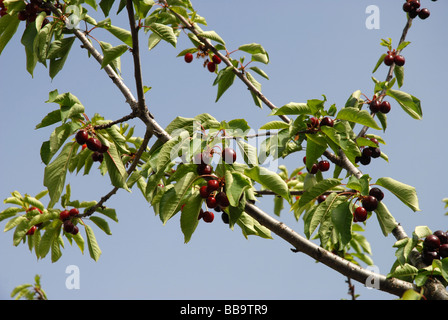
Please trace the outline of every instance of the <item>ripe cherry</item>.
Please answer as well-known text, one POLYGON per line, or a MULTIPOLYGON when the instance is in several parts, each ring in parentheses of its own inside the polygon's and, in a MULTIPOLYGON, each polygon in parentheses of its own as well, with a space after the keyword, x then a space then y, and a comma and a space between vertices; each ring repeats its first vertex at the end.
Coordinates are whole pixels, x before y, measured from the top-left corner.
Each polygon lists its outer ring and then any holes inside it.
POLYGON ((321 203, 325 201, 327 197, 327 195, 323 194, 319 196, 318 195, 317 202, 320 203, 321 203))
POLYGON ((202 176, 203 175, 210 175, 212 172, 212 167, 210 165, 206 164, 199 164, 197 170, 198 174, 202 176))
POLYGON ((97 151, 101 149, 102 144, 97 138, 93 137, 90 137, 86 142, 87 147, 91 150, 93 151, 97 151))
POLYGON ((374 147, 369 147, 369 148, 371 152, 371 158, 376 158, 380 157, 381 153, 381 151, 379 147, 373 148, 374 147))
POLYGON ((425 248, 428 250, 435 250, 439 248, 441 243, 440 244, 440 240, 436 235, 432 234, 426 237, 423 243, 424 248, 425 248))
POLYGON ((356 208, 354 212, 354 221, 357 222, 364 222, 367 218, 367 211, 364 207, 360 206, 356 208))
POLYGON ((220 185, 218 180, 209 180, 207 183, 207 189, 209 192, 210 193, 219 189, 220 185))
POLYGON ((210 153, 204 152, 203 152, 196 154, 193 158, 193 163, 196 164, 210 164, 211 162, 211 157, 210 153))
POLYGON ((210 211, 205 211, 203 214, 202 218, 206 223, 210 223, 213 222, 214 218, 214 213, 210 211))
POLYGON ((330 165, 329 161, 325 160, 320 161, 317 165, 320 171, 325 172, 329 170, 330 166, 330 165))
POLYGON ((215 208, 217 206, 217 202, 215 197, 211 196, 209 196, 206 200, 207 207, 210 208, 215 208))
POLYGON ((221 62, 221 58, 219 56, 215 55, 212 57, 212 61, 216 64, 220 64, 221 62))
POLYGON ((73 235, 75 235, 79 233, 79 229, 75 224, 71 233, 73 235))
POLYGON ((64 221, 65 220, 69 218, 70 216, 69 212, 68 210, 64 210, 60 212, 59 216, 60 220, 64 221))
POLYGON ((369 106, 370 110, 372 113, 376 113, 380 111, 380 108, 381 102, 375 99, 376 100, 372 100, 369 106))
POLYGON ((208 198, 209 194, 210 196, 210 191, 209 193, 208 189, 206 185, 205 186, 201 186, 200 190, 199 193, 200 191, 200 196, 205 199, 208 198))
POLYGON ((223 159, 225 163, 229 164, 233 164, 236 160, 237 155, 235 151, 231 148, 225 148, 222 153, 222 159, 223 159))
POLYGON ((363 198, 361 202, 362 202, 362 207, 368 211, 375 211, 378 205, 378 200, 373 196, 368 196, 364 198, 363 198))
POLYGON ((213 62, 211 61, 207 63, 207 69, 212 73, 216 71, 216 64, 213 62))
POLYGON ((311 127, 318 127, 320 123, 319 119, 315 117, 311 117, 310 120, 311 127))
POLYGON ((397 66, 403 66, 405 63, 405 58, 401 55, 397 55, 394 57, 394 61, 397 66))
POLYGON ((379 201, 380 201, 384 198, 384 194, 380 188, 374 187, 375 188, 371 188, 369 192, 369 195, 374 197, 379 201))
POLYGON ((427 265, 432 264, 432 261, 438 259, 440 259, 439 253, 437 251, 427 250, 423 250, 422 255, 422 259, 427 265))
POLYGON ((220 207, 225 208, 229 206, 230 204, 227 196, 226 193, 221 191, 215 196, 217 203, 220 207))
POLYGON ((37 229, 37 228, 36 226, 32 226, 27 232, 26 235, 33 235, 37 229))
POLYGON ((63 228, 66 233, 72 233, 74 229, 75 226, 74 225, 71 221, 72 220, 65 220, 63 223, 63 228))
POLYGON ((439 238, 441 245, 444 244, 448 244, 448 234, 445 232, 441 230, 438 230, 433 233, 433 234, 437 236, 439 238))
POLYGON ((193 59, 193 54, 191 53, 186 53, 184 57, 185 62, 187 63, 191 63, 193 59))
POLYGON ((79 215, 79 210, 76 208, 72 208, 69 212, 69 216, 71 217, 75 217, 79 215))
POLYGON ((424 8, 422 9, 418 12, 419 19, 420 18, 423 20, 429 17, 430 15, 430 11, 426 8, 424 8))
POLYGON ((307 167, 307 171, 311 174, 315 174, 317 173, 319 169, 317 164, 313 164, 311 168, 312 169, 308 169, 307 167))
POLYGON ((95 162, 99 162, 102 163, 102 162, 104 158, 104 157, 103 153, 98 152, 100 151, 96 151, 94 152, 93 152, 91 156, 93 161, 95 162))
POLYGON ((439 254, 442 259, 448 257, 448 244, 442 244, 439 248, 439 254))
POLYGON ((77 132, 75 136, 75 140, 76 140, 78 144, 82 145, 86 143, 89 137, 88 133, 87 131, 82 129, 77 132))
POLYGON ((391 66, 394 62, 394 55, 390 54, 387 54, 384 59, 384 63, 388 66, 391 66))
POLYGON ((381 113, 386 114, 391 110, 391 106, 389 102, 387 101, 383 101, 380 106, 380 111, 381 113))
POLYGON ((334 120, 328 117, 325 117, 321 120, 320 125, 321 126, 326 126, 333 127, 334 123, 334 120))
POLYGON ((222 220, 225 224, 229 224, 229 215, 227 213, 223 212, 221 215, 222 220))

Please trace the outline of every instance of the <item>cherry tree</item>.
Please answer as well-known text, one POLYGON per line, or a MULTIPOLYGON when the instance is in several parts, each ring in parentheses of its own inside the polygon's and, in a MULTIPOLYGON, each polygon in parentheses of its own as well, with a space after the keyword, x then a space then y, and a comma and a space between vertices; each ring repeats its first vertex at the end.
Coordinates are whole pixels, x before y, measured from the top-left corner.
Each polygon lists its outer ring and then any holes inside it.
MULTIPOLYGON (((82 96, 56 90, 49 92, 46 103, 54 108, 35 127, 39 130, 51 129, 51 134, 40 146, 40 159, 44 165, 43 178, 44 190, 36 194, 14 191, 5 198, 0 220, 5 222, 4 230, 13 234, 13 246, 26 245, 37 258, 58 262, 68 243, 88 253, 97 262, 102 253, 95 229, 111 235, 110 221, 118 222, 119 212, 107 205, 119 191, 128 191, 128 198, 142 197, 164 225, 177 218, 184 242, 189 243, 199 225, 221 222, 231 229, 240 229, 244 237, 281 238, 291 247, 291 253, 302 253, 346 277, 351 289, 353 280, 399 297, 411 299, 447 299, 445 287, 448 276, 448 237, 446 232, 419 225, 412 230, 405 230, 387 206, 388 197, 394 197, 412 212, 421 211, 416 188, 391 176, 375 178, 369 170, 370 162, 390 160, 382 148, 386 143, 383 134, 389 126, 387 117, 390 112, 397 112, 416 120, 422 119, 424 101, 403 90, 405 79, 406 50, 412 50, 407 37, 414 24, 430 18, 430 11, 417 1, 405 1, 400 14, 407 16, 399 38, 378 39, 382 52, 373 64, 371 88, 361 88, 348 94, 344 105, 329 104, 326 96, 277 105, 263 92, 261 83, 270 79, 263 69, 270 61, 269 53, 261 43, 249 42, 230 49, 226 42, 200 14, 201 10, 188 0, 156 1, 117 0, 117 15, 126 18, 128 26, 112 24, 111 13, 114 0, 86 1, 2 0, 0 14, 0 54, 21 25, 25 26, 20 39, 26 51, 26 69, 32 76, 39 63, 47 67, 51 80, 70 62, 70 52, 77 43, 86 53, 86 59, 94 60, 125 101, 116 117, 116 111, 102 115, 96 112, 95 106, 84 105, 82 96), (174 116, 169 125, 163 126, 157 120, 157 107, 150 104, 151 87, 146 85, 142 67, 144 59, 142 47, 151 52, 162 50, 160 43, 169 44, 184 63, 213 75, 216 103, 237 83, 244 85, 256 109, 268 108, 270 119, 258 128, 250 128, 249 121, 232 114, 233 120, 216 119, 211 112, 203 112, 192 117, 174 116), (379 224, 382 236, 392 236, 396 239, 389 253, 397 259, 386 275, 365 266, 374 266, 369 240, 363 235, 364 227, 375 220, 379 224), (113 186, 98 199, 77 199, 69 178, 75 175, 91 176, 95 169, 113 186), (134 83, 128 83, 122 74, 121 57, 132 55, 134 83), (291 215, 304 225, 301 232, 281 221, 283 215, 291 215), (273 202, 272 212, 266 212, 257 205, 263 198, 273 202), (113 43, 97 38, 95 32, 100 29, 108 33, 113 43), (92 9, 103 14, 104 20, 96 19, 89 13, 92 9), (186 39, 190 46, 178 48, 178 39, 186 39), (281 162, 290 159, 294 166, 288 167, 281 162)), ((29 295, 29 285, 15 289, 14 294, 29 295)))

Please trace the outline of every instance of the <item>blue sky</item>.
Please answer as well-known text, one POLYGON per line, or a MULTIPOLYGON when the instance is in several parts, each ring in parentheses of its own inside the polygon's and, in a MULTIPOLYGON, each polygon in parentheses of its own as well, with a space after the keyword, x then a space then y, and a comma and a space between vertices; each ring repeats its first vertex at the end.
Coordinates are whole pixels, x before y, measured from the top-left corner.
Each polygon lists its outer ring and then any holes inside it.
MULTIPOLYGON (((131 194, 121 191, 106 203, 117 210, 119 223, 110 222, 112 237, 93 227, 102 252, 98 263, 67 243, 61 259, 54 264, 48 259, 38 261, 26 246, 12 247, 12 232, 0 233, 0 251, 2 266, 0 277, 0 299, 8 299, 12 289, 19 284, 32 282, 35 274, 41 274, 43 286, 51 299, 348 299, 345 277, 304 255, 291 253, 289 244, 276 236, 271 241, 251 236, 247 241, 237 227, 232 232, 218 219, 212 224, 200 223, 189 244, 184 244, 178 218, 173 218, 164 227, 137 189, 131 194), (80 271, 80 290, 66 289, 66 267, 76 264, 80 271)), ((214 30, 224 39, 230 52, 243 44, 255 42, 263 45, 270 55, 270 65, 260 66, 270 76, 270 81, 259 78, 263 93, 277 106, 326 96, 330 105, 342 106, 353 91, 360 90, 368 96, 373 94, 372 69, 385 48, 379 45, 381 38, 390 38, 397 44, 405 23, 401 1, 283 1, 275 7, 272 1, 199 1, 192 1, 198 13, 207 19, 205 30, 214 30), (374 4, 380 9, 380 29, 366 29, 366 7, 374 4)), ((361 170, 373 178, 390 177, 416 187, 422 211, 414 213, 388 192, 383 201, 410 236, 416 225, 427 225, 433 230, 448 229, 442 198, 448 197, 446 162, 448 154, 445 139, 447 133, 445 99, 447 63, 442 54, 448 49, 446 36, 448 3, 423 0, 421 6, 430 8, 431 16, 426 20, 415 19, 406 39, 412 43, 403 52, 406 58, 404 91, 411 93, 422 101, 423 120, 413 120, 394 102, 388 117, 388 130, 379 133, 387 143, 382 149, 389 157, 389 163, 379 159, 361 170)), ((41 143, 47 140, 52 128, 34 130, 35 125, 56 106, 46 103, 49 91, 71 92, 80 99, 90 116, 97 112, 107 119, 116 119, 130 112, 121 94, 94 60, 75 42, 64 70, 52 82, 45 67, 38 65, 33 78, 25 71, 25 52, 19 38, 24 26, 20 26, 19 31, 0 57, 0 78, 1 98, 0 141, 3 149, 0 159, 0 198, 5 199, 15 190, 33 195, 43 190, 43 166, 39 154, 41 143)), ((215 104, 216 88, 212 86, 214 78, 199 62, 187 64, 176 53, 192 45, 183 35, 175 48, 164 42, 150 52, 144 49, 145 35, 141 35, 144 84, 153 88, 146 96, 149 109, 163 127, 177 116, 191 117, 206 112, 221 120, 244 118, 254 130, 270 120, 268 107, 257 108, 244 85, 238 81, 215 104)), ((386 275, 395 259, 392 236, 384 237, 375 219, 367 222, 365 234, 372 246, 374 263, 386 275)), ((109 179, 92 170, 91 176, 68 176, 74 199, 97 200, 111 189, 109 179)), ((360 299, 394 299, 390 294, 366 289, 359 283, 354 284, 360 299)), ((132 60, 129 54, 122 58, 123 79, 134 92, 132 60)), ((298 221, 285 209, 280 219, 301 234, 303 229, 303 221, 298 221)), ((303 154, 299 152, 282 162, 291 170, 300 165, 303 154)), ((94 37, 115 44, 119 43, 101 30, 95 30, 94 37)), ((273 198, 267 197, 258 205, 272 215, 273 198)), ((112 18, 112 23, 127 29, 126 15, 112 18)), ((382 81, 386 76, 386 68, 382 67, 373 75, 382 81)), ((89 14, 101 21, 101 13, 89 8, 89 14)), ((136 120, 136 132, 143 133, 136 120)), ((7 207, 0 203, 0 211, 7 207)))

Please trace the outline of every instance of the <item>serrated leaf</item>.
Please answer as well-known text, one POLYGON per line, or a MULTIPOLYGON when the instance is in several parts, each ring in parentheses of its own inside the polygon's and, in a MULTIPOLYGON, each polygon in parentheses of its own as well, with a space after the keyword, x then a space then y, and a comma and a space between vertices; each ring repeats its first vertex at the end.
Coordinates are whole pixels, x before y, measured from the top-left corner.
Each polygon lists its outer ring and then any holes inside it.
POLYGON ((289 128, 290 125, 286 123, 283 121, 277 120, 273 120, 275 121, 271 121, 265 124, 261 127, 259 128, 262 130, 267 130, 284 129, 289 128))
POLYGON ((218 84, 217 96, 215 102, 217 102, 224 93, 233 83, 236 75, 235 74, 232 66, 230 66, 220 70, 217 77, 220 80, 216 83, 218 84))
POLYGON ((0 19, 0 54, 1 54, 8 42, 9 42, 16 32, 21 21, 17 18, 17 14, 7 14, 0 19))
POLYGON ((153 23, 147 27, 154 33, 159 37, 169 43, 174 47, 176 47, 177 42, 177 38, 174 32, 172 27, 159 23, 153 23))
POLYGON ((419 206, 417 194, 415 188, 389 177, 384 177, 379 179, 374 183, 385 188, 391 192, 400 200, 414 211, 420 211, 419 206))
POLYGON ((246 189, 252 187, 250 179, 245 176, 241 173, 233 171, 226 170, 225 174, 226 188, 226 194, 229 200, 230 205, 236 207, 239 205, 242 196, 246 189))
POLYGON ((126 170, 120 155, 117 150, 115 144, 110 144, 109 148, 107 152, 103 154, 104 156, 104 160, 106 164, 108 173, 112 184, 116 187, 122 188, 126 190, 130 191, 127 186, 126 181, 128 177, 126 170))
POLYGON ((190 241, 191 237, 195 230, 199 222, 198 217, 201 207, 203 199, 200 196, 198 191, 194 191, 189 198, 182 210, 180 220, 181 229, 184 235, 184 242, 187 243, 190 241))
POLYGON ((291 102, 277 109, 275 109, 268 115, 273 116, 284 115, 288 115, 313 114, 311 108, 306 104, 308 103, 301 103, 291 102))
POLYGON ((341 180, 339 179, 330 178, 321 181, 316 184, 310 188, 305 190, 305 191, 299 200, 299 206, 303 206, 307 204, 309 202, 314 200, 320 195, 327 191, 331 190, 337 186, 341 185, 341 180))
POLYGON ((341 248, 345 247, 352 239, 352 228, 353 216, 349 208, 350 206, 350 202, 343 202, 337 206, 332 210, 331 219, 334 225, 336 230, 339 235, 341 248))
POLYGON ((122 44, 115 47, 106 48, 102 45, 103 51, 103 56, 104 54, 103 60, 101 64, 101 68, 103 68, 117 59, 122 55, 128 50, 128 46, 126 44, 122 44))
POLYGON ((164 193, 160 201, 160 207, 159 205, 160 213, 160 218, 164 224, 176 213, 176 209, 179 209, 180 203, 188 188, 191 187, 193 181, 197 178, 197 173, 189 172, 181 179, 171 188, 164 193))
POLYGON ((357 108, 350 107, 348 108, 343 108, 340 110, 336 116, 336 119, 342 120, 346 120, 352 122, 359 123, 359 124, 367 126, 374 129, 381 130, 381 129, 376 122, 371 116, 369 112, 365 110, 360 110, 357 108))
POLYGON ((71 159, 74 154, 75 146, 76 142, 72 142, 65 145, 61 152, 56 159, 45 168, 44 173, 44 185, 49 191, 49 195, 51 200, 48 207, 53 207, 59 199, 62 193, 65 183, 66 175, 71 159))
POLYGON ((375 212, 382 231, 384 236, 386 236, 392 232, 397 226, 398 224, 395 219, 391 214, 386 206, 383 202, 378 202, 378 206, 375 212))
POLYGON ((272 191, 278 195, 281 196, 289 202, 291 199, 288 186, 284 180, 276 173, 266 168, 258 166, 255 166, 249 169, 245 169, 244 173, 249 177, 259 183, 264 187, 272 191))
POLYGON ((421 107, 420 100, 413 96, 409 94, 402 91, 390 89, 386 91, 387 95, 395 99, 406 113, 408 113, 411 117, 415 119, 420 120, 422 119, 422 111, 421 107))
POLYGON ((93 260, 98 261, 99 258, 101 254, 101 249, 100 249, 93 231, 91 227, 85 224, 84 225, 85 229, 87 238, 87 243, 90 256, 93 260))
POLYGON ((197 36, 200 37, 206 38, 217 42, 223 45, 225 45, 225 43, 223 39, 214 31, 213 30, 211 31, 207 31, 199 33, 197 36))
POLYGON ((110 228, 107 222, 107 221, 100 217, 96 216, 91 216, 90 219, 93 222, 103 231, 108 235, 112 235, 110 228))

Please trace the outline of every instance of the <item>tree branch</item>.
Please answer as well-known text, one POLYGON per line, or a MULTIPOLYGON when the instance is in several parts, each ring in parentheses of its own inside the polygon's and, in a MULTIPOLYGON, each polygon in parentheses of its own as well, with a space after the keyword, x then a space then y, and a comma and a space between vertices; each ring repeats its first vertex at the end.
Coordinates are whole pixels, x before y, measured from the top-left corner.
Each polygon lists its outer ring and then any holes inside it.
POLYGON ((340 273, 365 285, 373 282, 377 289, 398 296, 402 296, 405 291, 410 289, 418 291, 418 287, 411 283, 393 278, 386 278, 385 276, 372 272, 346 260, 326 250, 301 236, 293 230, 264 212, 252 204, 246 204, 245 211, 247 213, 261 224, 266 227, 293 246, 295 252, 302 252, 331 268, 340 273))

